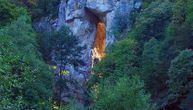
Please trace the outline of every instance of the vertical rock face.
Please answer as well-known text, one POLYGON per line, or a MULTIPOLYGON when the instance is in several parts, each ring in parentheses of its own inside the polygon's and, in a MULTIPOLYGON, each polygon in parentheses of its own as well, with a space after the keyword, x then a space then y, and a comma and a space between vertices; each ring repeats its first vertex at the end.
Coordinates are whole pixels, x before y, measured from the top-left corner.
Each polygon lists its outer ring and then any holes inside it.
MULTIPOLYGON (((83 85, 86 78, 90 73, 90 69, 92 68, 93 64, 97 62, 105 55, 104 51, 106 46, 113 43, 115 40, 114 34, 113 36, 112 31, 113 24, 116 19, 115 15, 118 13, 122 15, 126 14, 129 15, 132 11, 137 9, 140 8, 141 2, 141 0, 61 0, 60 4, 59 5, 58 18, 53 20, 54 19, 51 20, 47 17, 43 18, 38 22, 35 23, 36 27, 39 31, 52 30, 59 30, 62 25, 66 25, 70 28, 74 35, 78 38, 80 42, 79 44, 86 47, 83 51, 82 58, 82 59, 86 64, 83 66, 75 70, 73 65, 69 65, 64 69, 68 69, 70 72, 70 78, 79 82, 79 84, 83 85)), ((64 101, 66 97, 70 94, 72 95, 76 89, 74 90, 69 90, 64 92, 62 97, 63 97, 64 101)), ((77 88, 71 84, 69 84, 68 88, 77 88)), ((80 90, 77 92, 85 91, 83 90, 77 89, 80 90)), ((82 94, 83 92, 81 93, 76 93, 78 94, 82 94)))
POLYGON ((101 55, 104 56, 104 44, 108 45, 114 42, 115 39, 113 34, 111 34, 112 32, 112 26, 115 19, 115 15, 116 13, 123 14, 129 14, 134 10, 140 8, 141 2, 140 0, 61 0, 58 17, 57 22, 57 29, 61 27, 61 26, 65 24, 66 25, 71 29, 74 34, 74 35, 78 37, 80 41, 80 45, 85 46, 87 46, 82 55, 82 58, 86 64, 86 66, 82 67, 81 66, 77 72, 78 73, 73 73, 76 78, 77 74, 88 74, 92 65, 92 55, 96 52, 101 55), (106 32, 106 36, 99 38, 95 37, 98 36, 102 36, 99 34, 106 32), (101 26, 102 24, 104 28, 105 26, 105 31, 100 28, 101 30, 96 28, 101 26), (97 51, 92 52, 95 47, 97 51), (104 31, 105 32, 100 32, 100 31, 104 31))

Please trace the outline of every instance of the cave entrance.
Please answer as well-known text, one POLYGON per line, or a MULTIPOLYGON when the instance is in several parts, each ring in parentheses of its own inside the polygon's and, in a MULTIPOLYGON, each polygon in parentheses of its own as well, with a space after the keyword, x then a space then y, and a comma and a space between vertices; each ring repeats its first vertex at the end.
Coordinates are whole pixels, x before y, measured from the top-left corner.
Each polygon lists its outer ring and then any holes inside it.
POLYGON ((96 35, 93 50, 92 48, 93 59, 92 59, 93 61, 92 66, 99 62, 105 55, 106 39, 106 27, 104 22, 100 21, 96 23, 96 35))

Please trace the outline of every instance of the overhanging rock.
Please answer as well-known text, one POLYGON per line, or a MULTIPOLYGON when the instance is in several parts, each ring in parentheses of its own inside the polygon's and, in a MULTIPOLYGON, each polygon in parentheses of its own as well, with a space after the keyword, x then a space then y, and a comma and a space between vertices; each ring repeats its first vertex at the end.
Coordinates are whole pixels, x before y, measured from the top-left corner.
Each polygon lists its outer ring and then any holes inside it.
POLYGON ((105 16, 105 15, 113 10, 113 1, 111 0, 87 0, 86 5, 87 8, 94 13, 99 16, 105 16))

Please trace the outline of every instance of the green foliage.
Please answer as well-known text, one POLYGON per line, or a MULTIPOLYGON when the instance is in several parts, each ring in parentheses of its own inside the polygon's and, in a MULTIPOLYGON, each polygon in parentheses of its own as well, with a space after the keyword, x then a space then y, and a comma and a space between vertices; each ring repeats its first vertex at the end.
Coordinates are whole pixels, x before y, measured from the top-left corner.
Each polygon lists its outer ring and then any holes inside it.
POLYGON ((163 38, 164 32, 166 27, 165 27, 170 20, 170 19, 172 12, 171 10, 173 5, 172 4, 172 3, 166 0, 165 2, 161 1, 153 2, 138 15, 139 16, 137 20, 136 21, 133 32, 132 32, 138 40, 139 41, 142 43, 151 39, 152 38, 160 39, 163 38))
POLYGON ((155 96, 161 92, 159 91, 161 91, 166 88, 166 86, 165 82, 167 79, 167 75, 162 69, 160 58, 160 50, 161 46, 157 40, 153 38, 152 39, 148 41, 150 42, 145 43, 143 52, 142 57, 142 64, 141 62, 142 67, 142 71, 141 76, 144 80, 145 82, 145 86, 147 90, 151 92, 152 96, 155 96))
POLYGON ((171 65, 169 69, 168 76, 169 74, 169 79, 168 81, 169 85, 169 89, 171 93, 172 96, 170 97, 175 98, 177 98, 181 96, 186 94, 188 92, 192 91, 192 86, 193 80, 192 82, 193 74, 192 76, 193 59, 193 51, 191 50, 183 50, 185 51, 181 51, 179 55, 176 58, 172 60, 171 65))
POLYGON ((48 16, 48 15, 52 17, 57 17, 57 15, 58 13, 60 0, 38 0, 37 5, 33 8, 31 10, 32 15, 34 18, 38 18, 44 16, 48 16))
POLYGON ((37 45, 35 41, 35 34, 30 24, 30 20, 28 16, 24 14, 24 15, 20 17, 15 21, 8 25, 0 29, 0 38, 1 36, 0 45, 1 45, 0 52, 0 95, 1 93, 0 100, 0 109, 4 110, 5 109, 17 110, 20 109, 44 109, 49 107, 48 98, 51 97, 51 74, 46 64, 42 60, 38 51, 36 47, 37 45))
POLYGON ((61 110, 87 110, 83 108, 84 107, 80 105, 82 104, 80 104, 76 101, 75 100, 71 100, 68 104, 63 106, 58 109, 61 110))
MULTIPOLYGON (((90 81, 92 86, 96 87, 96 91, 93 91, 93 96, 94 104, 93 109, 111 110, 115 109, 122 110, 126 109, 137 110, 151 110, 152 104, 150 104, 150 96, 144 92, 146 90, 151 93, 154 102, 159 104, 164 109, 164 105, 169 106, 173 103, 172 107, 179 107, 179 105, 188 110, 191 106, 187 104, 192 101, 192 79, 193 53, 191 49, 193 48, 193 0, 144 0, 142 11, 138 14, 134 13, 135 23, 131 33, 126 37, 128 28, 133 20, 126 15, 117 14, 114 29, 114 33, 117 38, 122 40, 113 45, 110 52, 94 69, 94 75, 90 81), (138 77, 131 77, 137 74, 144 81, 144 85, 138 77)), ((44 16, 53 17, 57 16, 59 0, 0 0, 0 38, 0 66, 0 110, 9 109, 13 110, 24 109, 50 109, 48 99, 51 95, 51 75, 47 66, 42 60, 41 55, 37 50, 36 35, 31 25, 31 20, 24 8, 19 8, 16 6, 26 6, 34 20, 44 16)), ((62 27, 59 31, 47 33, 40 38, 41 50, 46 60, 51 61, 50 55, 54 53, 56 55, 55 62, 50 63, 61 63, 62 65, 60 70, 64 69, 65 65, 70 63, 77 67, 84 64, 79 60, 82 48, 78 45, 78 41, 66 27, 62 27)), ((60 77, 55 87, 59 89, 64 89, 66 82, 60 77)), ((72 103, 60 109, 83 109, 79 105, 75 106, 72 103)), ((61 95, 55 97, 56 98, 61 98, 61 95)))
POLYGON ((124 77, 117 79, 117 80, 116 84, 112 84, 112 82, 108 80, 104 81, 104 83, 101 83, 99 86, 93 93, 95 97, 94 100, 96 102, 94 106, 94 110, 134 110, 153 110, 152 106, 150 103, 150 99, 149 95, 145 93, 144 89, 144 85, 143 82, 140 81, 139 77, 133 76, 135 77, 129 78, 124 77))
POLYGON ((46 32, 42 34, 38 34, 38 43, 40 46, 40 51, 42 54, 45 61, 50 61, 51 59, 51 55, 50 57, 52 46, 51 45, 51 41, 52 33, 50 32, 46 32))
POLYGON ((111 54, 107 55, 94 69, 95 73, 95 75, 101 74, 102 72, 102 76, 105 78, 112 77, 117 78, 115 77, 121 76, 125 74, 127 75, 131 75, 137 71, 138 71, 138 69, 140 58, 138 56, 138 45, 136 41, 132 39, 128 38, 128 39, 123 40, 119 42, 113 46, 113 50, 111 54))
POLYGON ((0 0, 0 16, 1 14, 0 19, 0 26, 2 26, 6 25, 6 24, 11 22, 11 21, 16 19, 18 15, 17 9, 15 5, 14 5, 9 2, 7 1, 9 0, 0 0))
POLYGON ((69 83, 73 83, 74 85, 73 81, 68 80, 63 77, 67 74, 69 74, 69 72, 66 68, 67 65, 70 64, 74 66, 75 68, 76 69, 81 66, 85 64, 84 63, 81 59, 81 55, 82 53, 83 47, 79 45, 79 41, 78 40, 69 29, 65 26, 64 26, 59 29, 61 30, 45 33, 44 34, 44 35, 40 37, 40 40, 41 50, 43 54, 46 61, 50 62, 51 65, 56 65, 56 67, 54 68, 57 72, 55 73, 60 77, 56 77, 56 79, 54 82, 55 91, 53 100, 54 99, 59 103, 61 103, 61 94, 68 88, 66 84, 67 82, 69 83), (52 59, 51 57, 52 55, 52 59))
POLYGON ((191 10, 193 9, 193 6, 189 4, 192 4, 192 1, 190 0, 178 0, 175 5, 173 9, 173 12, 172 21, 169 25, 167 29, 167 36, 171 44, 170 45, 176 49, 178 50, 182 50, 187 48, 191 48, 193 47, 192 42, 193 42, 192 33, 193 29, 192 28, 192 22, 193 20, 192 15, 193 15, 191 10))
POLYGON ((50 59, 51 54, 53 54, 57 57, 55 57, 55 62, 52 63, 57 63, 62 64, 60 68, 64 68, 67 64, 73 64, 75 66, 79 66, 83 65, 83 63, 80 59, 82 52, 83 47, 78 44, 79 43, 78 40, 66 26, 62 26, 60 30, 53 32, 47 33, 43 36, 41 36, 40 40, 41 40, 40 42, 43 54, 47 57, 46 59, 50 60, 51 58, 50 59))
POLYGON ((82 47, 77 43, 79 43, 77 38, 74 35, 73 37, 73 33, 66 27, 62 27, 59 31, 55 32, 52 37, 51 44, 53 48, 51 49, 55 50, 56 53, 55 53, 57 56, 56 60, 58 61, 62 61, 61 64, 64 64, 64 67, 67 63, 72 64, 76 66, 81 65, 81 63, 84 63, 80 60, 80 56, 82 52, 80 51, 82 51, 82 47))
MULTIPOLYGON (((125 38, 113 45, 111 53, 107 54, 105 58, 94 68, 95 75, 93 75, 91 82, 100 82, 106 79, 110 79, 111 83, 115 83, 117 78, 125 75, 130 76, 137 73, 144 81, 145 88, 149 93, 150 91, 153 101, 159 105, 160 109, 165 109, 168 107, 175 108, 179 108, 180 104, 186 105, 190 100, 188 94, 192 93, 192 50, 185 50, 188 49, 192 49, 193 47, 193 8, 193 0, 145 0, 143 8, 136 18, 136 21, 132 30, 128 35, 128 38, 125 38), (184 102, 183 98, 188 100, 184 102), (166 108, 162 107, 166 105, 166 108)), ((184 107, 188 110, 190 108, 184 107)))
POLYGON ((148 7, 151 3, 157 1, 155 0, 143 0, 143 4, 142 5, 144 9, 148 7))
POLYGON ((27 7, 29 11, 32 16, 33 19, 39 19, 39 18, 47 16, 52 17, 56 17, 58 12, 58 7, 60 0, 16 0, 18 1, 12 0, 12 2, 18 5, 25 6, 27 7))

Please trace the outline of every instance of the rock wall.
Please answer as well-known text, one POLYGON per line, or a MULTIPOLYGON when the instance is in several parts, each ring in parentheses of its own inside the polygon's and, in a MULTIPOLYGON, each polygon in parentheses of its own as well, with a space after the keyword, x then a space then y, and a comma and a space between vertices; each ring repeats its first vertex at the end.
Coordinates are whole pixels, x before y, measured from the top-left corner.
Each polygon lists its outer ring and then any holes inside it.
MULTIPOLYGON (((68 85, 68 90, 63 90, 66 91, 61 94, 61 96, 65 102, 67 100, 69 96, 75 96, 78 94, 85 94, 84 82, 86 81, 87 77, 91 72, 91 68, 96 58, 99 58, 104 57, 104 51, 105 47, 111 44, 115 41, 115 37, 112 33, 113 22, 118 18, 115 17, 117 13, 124 15, 125 14, 129 15, 132 11, 139 9, 141 4, 141 0, 61 0, 61 1, 59 5, 58 18, 54 19, 50 19, 49 17, 45 17, 40 20, 41 21, 37 21, 33 24, 35 24, 36 30, 42 31, 59 30, 62 25, 66 25, 70 28, 73 33, 79 40, 81 45, 87 47, 83 50, 82 59, 82 60, 87 64, 75 70, 73 65, 69 65, 65 67, 70 71, 70 77, 74 82, 74 80, 80 84, 78 89, 77 87, 78 86, 70 83, 66 85, 68 85), (106 34, 105 36, 103 35, 106 34), (95 37, 98 36, 97 38, 95 37)), ((76 96, 79 97, 83 95, 81 95, 76 96)))
POLYGON ((112 33, 112 29, 113 23, 115 19, 115 15, 116 13, 125 14, 129 14, 134 10, 139 9, 141 4, 141 0, 61 0, 60 6, 59 7, 59 11, 58 18, 56 24, 57 29, 59 29, 64 24, 70 27, 70 28, 74 34, 74 35, 78 37, 80 41, 80 45, 85 46, 86 46, 86 48, 83 53, 82 58, 86 63, 86 67, 81 67, 77 74, 73 73, 71 74, 75 74, 75 78, 78 74, 89 74, 91 65, 92 65, 92 50, 94 47, 97 27, 97 23, 99 22, 103 22, 106 26, 106 45, 112 44, 115 40, 114 36, 112 33))

